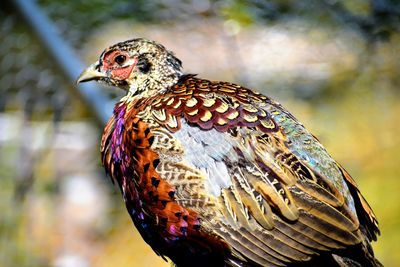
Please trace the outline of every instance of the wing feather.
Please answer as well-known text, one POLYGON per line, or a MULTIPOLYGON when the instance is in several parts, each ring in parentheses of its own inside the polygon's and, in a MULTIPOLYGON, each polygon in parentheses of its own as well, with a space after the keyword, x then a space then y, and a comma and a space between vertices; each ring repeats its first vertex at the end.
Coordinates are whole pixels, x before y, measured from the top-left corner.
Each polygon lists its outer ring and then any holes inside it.
MULTIPOLYGON (((208 81, 190 78, 190 91, 179 97, 179 108, 176 104, 172 112, 166 101, 162 101, 157 105, 168 113, 166 118, 177 116, 179 129, 171 133, 184 152, 180 157, 181 164, 196 172, 202 172, 199 182, 204 184, 201 193, 197 192, 195 196, 206 198, 203 203, 211 203, 209 211, 206 205, 188 207, 203 215, 204 225, 208 230, 223 238, 232 247, 233 252, 254 263, 271 266, 283 266, 289 262, 298 262, 310 260, 314 256, 329 250, 337 250, 364 242, 359 223, 364 223, 371 239, 375 239, 378 232, 376 219, 371 209, 358 190, 354 181, 341 166, 334 161, 315 137, 308 132, 295 118, 280 105, 261 95, 236 85, 225 83, 212 83, 208 81), (359 221, 358 215, 360 211, 365 221, 359 221), (201 86, 201 93, 196 92, 196 86, 201 86)), ((193 191, 185 194, 186 200, 193 191)), ((177 92, 168 95, 177 97, 177 92)), ((176 195, 179 203, 179 189, 176 195)))
POLYGON ((270 253, 266 253, 266 250, 262 250, 255 245, 253 239, 247 239, 244 235, 233 229, 228 226, 226 227, 222 227, 217 231, 219 235, 223 237, 233 248, 246 258, 260 265, 265 266, 286 266, 283 262, 272 256, 275 252, 270 251, 270 253))
POLYGON ((283 233, 294 240, 316 251, 325 251, 329 250, 328 245, 323 245, 326 238, 326 236, 319 236, 316 232, 311 229, 303 227, 304 231, 302 231, 301 224, 297 223, 294 225, 285 222, 281 220, 277 219, 275 222, 275 228, 279 231, 283 233))

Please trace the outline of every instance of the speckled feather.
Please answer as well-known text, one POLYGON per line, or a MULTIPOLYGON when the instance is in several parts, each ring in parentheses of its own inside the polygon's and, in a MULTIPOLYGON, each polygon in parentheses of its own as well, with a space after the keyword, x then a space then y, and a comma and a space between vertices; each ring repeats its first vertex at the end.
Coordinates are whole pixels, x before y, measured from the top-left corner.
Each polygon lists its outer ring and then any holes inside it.
MULTIPOLYGON (((374 240, 378 229, 375 217, 369 208, 358 204, 366 203, 355 186, 354 182, 307 130, 279 104, 264 96, 234 84, 203 80, 187 75, 163 94, 139 101, 118 104, 114 115, 104 133, 102 145, 103 163, 108 171, 120 184, 132 182, 136 191, 135 208, 129 212, 141 225, 145 222, 156 234, 162 236, 167 247, 180 239, 189 242, 192 236, 196 238, 214 236, 213 242, 220 242, 219 247, 228 247, 241 256, 236 259, 233 254, 225 257, 230 261, 242 263, 248 262, 265 266, 283 266, 288 263, 308 261, 326 251, 343 249, 348 246, 357 246, 364 241, 364 231, 374 240), (115 175, 115 164, 119 165, 121 175, 115 175), (360 225, 359 217, 363 218, 364 225, 360 225)), ((167 256, 168 251, 157 251, 167 256)), ((127 197, 122 184, 125 201, 127 197)))
POLYGON ((107 172, 120 187, 128 210, 135 225, 144 239, 158 255, 169 258, 178 266, 382 266, 374 257, 370 243, 377 238, 379 230, 376 218, 351 176, 333 159, 315 137, 282 106, 264 95, 235 84, 224 82, 214 82, 182 74, 181 61, 161 45, 144 39, 133 39, 113 46, 105 50, 98 61, 82 74, 80 81, 98 80, 128 90, 127 94, 116 106, 113 114, 104 131, 101 144, 102 162, 107 172))

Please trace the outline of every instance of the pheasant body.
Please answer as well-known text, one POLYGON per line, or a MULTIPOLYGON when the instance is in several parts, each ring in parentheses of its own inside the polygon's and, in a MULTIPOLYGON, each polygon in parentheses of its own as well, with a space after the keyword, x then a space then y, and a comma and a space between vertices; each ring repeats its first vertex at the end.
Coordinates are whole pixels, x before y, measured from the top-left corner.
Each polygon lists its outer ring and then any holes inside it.
MULTIPOLYGON (((213 82, 182 74, 179 61, 161 45, 142 39, 134 39, 114 46, 105 51, 96 66, 96 79, 129 88, 128 94, 116 105, 113 116, 105 128, 101 144, 102 161, 108 173, 121 189, 129 213, 142 236, 158 255, 169 257, 177 266, 301 266, 381 266, 374 257, 370 244, 379 232, 376 218, 351 177, 339 164, 334 161, 320 143, 283 107, 266 96, 232 83, 213 82), (116 57, 121 56, 133 65, 118 64, 116 57), (147 62, 146 69, 137 67, 143 60, 147 62)), ((90 80, 86 74, 80 80, 90 80)))

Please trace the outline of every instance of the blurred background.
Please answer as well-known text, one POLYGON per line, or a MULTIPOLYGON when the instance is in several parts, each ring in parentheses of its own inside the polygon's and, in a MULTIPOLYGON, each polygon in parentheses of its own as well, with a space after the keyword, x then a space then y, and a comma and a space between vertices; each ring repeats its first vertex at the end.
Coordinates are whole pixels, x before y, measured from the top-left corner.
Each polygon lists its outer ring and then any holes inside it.
POLYGON ((182 60, 186 71, 208 79, 232 81, 258 90, 282 103, 317 136, 330 152, 353 176, 378 217, 382 234, 374 248, 379 259, 387 266, 400 266, 400 155, 400 4, 394 0, 317 0, 295 1, 230 0, 226 1, 196 0, 114 0, 73 1, 63 0, 13 0, 0 3, 0 266, 36 267, 41 266, 73 267, 106 266, 169 266, 144 243, 131 222, 118 190, 105 175, 100 163, 99 140, 106 118, 111 115, 112 106, 123 95, 120 91, 91 84, 79 91, 73 82, 84 66, 95 61, 104 48, 116 42, 137 37, 145 37, 161 42, 182 60))

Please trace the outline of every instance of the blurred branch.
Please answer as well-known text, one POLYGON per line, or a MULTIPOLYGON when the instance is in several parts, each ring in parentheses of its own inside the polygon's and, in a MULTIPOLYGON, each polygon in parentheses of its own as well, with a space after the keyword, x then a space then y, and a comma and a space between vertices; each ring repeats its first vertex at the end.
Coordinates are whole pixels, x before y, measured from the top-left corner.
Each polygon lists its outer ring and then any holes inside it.
POLYGON ((108 105, 108 99, 103 92, 90 83, 81 84, 78 88, 74 83, 76 79, 84 68, 84 64, 80 60, 78 56, 59 34, 57 29, 54 25, 41 9, 37 6, 36 1, 28 0, 15 0, 13 1, 9 1, 16 9, 21 16, 32 29, 44 47, 46 52, 51 56, 54 62, 64 76, 71 84, 70 88, 82 98, 89 110, 93 112, 100 124, 105 124, 111 113, 111 109, 112 105, 108 105))

